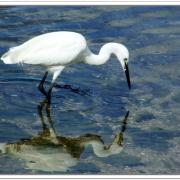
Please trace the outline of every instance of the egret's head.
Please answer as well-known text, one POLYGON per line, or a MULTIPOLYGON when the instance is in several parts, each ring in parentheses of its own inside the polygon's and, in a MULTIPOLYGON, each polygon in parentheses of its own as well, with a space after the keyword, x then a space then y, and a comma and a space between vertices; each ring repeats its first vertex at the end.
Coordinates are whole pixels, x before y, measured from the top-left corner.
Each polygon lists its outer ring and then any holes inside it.
POLYGON ((121 64, 126 76, 129 89, 131 89, 131 83, 130 78, 128 65, 129 59, 129 52, 127 48, 123 45, 122 44, 118 44, 118 49, 117 47, 116 54, 118 59, 121 64))
POLYGON ((86 61, 85 62, 89 64, 96 65, 100 65, 106 63, 110 58, 111 54, 114 54, 118 59, 120 63, 121 64, 126 76, 129 89, 131 88, 131 84, 130 79, 128 66, 129 56, 129 52, 127 48, 123 45, 119 43, 110 42, 102 46, 102 48, 100 50, 99 55, 91 55, 86 57, 86 61))

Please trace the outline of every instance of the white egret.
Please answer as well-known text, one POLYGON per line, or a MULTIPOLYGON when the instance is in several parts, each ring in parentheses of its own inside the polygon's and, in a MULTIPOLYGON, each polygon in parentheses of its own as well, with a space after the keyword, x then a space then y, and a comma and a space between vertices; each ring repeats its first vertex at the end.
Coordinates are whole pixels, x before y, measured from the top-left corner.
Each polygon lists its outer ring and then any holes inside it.
POLYGON ((91 52, 88 47, 85 38, 81 34, 73 32, 63 31, 58 32, 53 32, 40 35, 35 37, 16 47, 10 48, 9 51, 2 55, 1 59, 2 59, 4 63, 8 64, 23 63, 44 66, 47 70, 38 87, 43 94, 50 99, 52 89, 54 85, 55 81, 65 67, 72 64, 79 63, 86 63, 92 65, 101 65, 107 62, 112 53, 116 56, 123 68, 125 72, 129 89, 131 88, 130 78, 129 73, 128 66, 129 54, 128 50, 124 45, 117 43, 111 42, 104 45, 100 50, 99 54, 97 55, 91 52), (50 87, 48 91, 46 92, 43 85, 49 72, 53 74, 52 82, 50 87))

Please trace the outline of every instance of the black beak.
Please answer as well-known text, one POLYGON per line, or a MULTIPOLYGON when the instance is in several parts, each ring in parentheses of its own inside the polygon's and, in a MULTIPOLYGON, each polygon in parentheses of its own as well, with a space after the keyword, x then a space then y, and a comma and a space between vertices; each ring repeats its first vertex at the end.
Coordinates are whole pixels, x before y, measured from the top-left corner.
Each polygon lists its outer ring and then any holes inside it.
POLYGON ((129 71, 128 64, 129 63, 125 62, 125 74, 126 76, 129 89, 131 89, 131 85, 129 71))

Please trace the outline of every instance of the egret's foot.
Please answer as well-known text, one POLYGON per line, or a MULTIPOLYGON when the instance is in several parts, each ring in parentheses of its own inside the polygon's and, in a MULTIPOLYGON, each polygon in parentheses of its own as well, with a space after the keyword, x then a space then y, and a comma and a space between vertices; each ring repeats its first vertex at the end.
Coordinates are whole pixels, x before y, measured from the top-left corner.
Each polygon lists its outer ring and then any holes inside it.
POLYGON ((41 82, 38 87, 39 91, 47 97, 48 95, 44 88, 43 84, 41 82))
POLYGON ((75 88, 70 85, 67 84, 63 85, 55 84, 54 87, 59 88, 68 89, 73 92, 81 95, 88 95, 90 91, 91 90, 85 89, 84 90, 80 88, 75 88))

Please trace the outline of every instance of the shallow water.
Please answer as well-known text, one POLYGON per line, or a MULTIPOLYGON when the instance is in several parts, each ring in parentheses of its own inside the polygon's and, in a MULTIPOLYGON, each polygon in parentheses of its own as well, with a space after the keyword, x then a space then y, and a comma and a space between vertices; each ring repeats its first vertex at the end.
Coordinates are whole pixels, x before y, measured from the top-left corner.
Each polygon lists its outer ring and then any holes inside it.
MULTIPOLYGON (((103 44, 110 41, 115 41, 123 43, 130 49, 130 61, 129 66, 132 83, 132 90, 128 90, 124 74, 116 58, 112 57, 110 61, 102 66, 74 65, 64 70, 58 81, 59 86, 53 89, 52 104, 49 108, 46 103, 42 103, 43 97, 37 89, 37 85, 40 81, 44 72, 44 68, 27 65, 6 65, 0 62, 0 150, 0 174, 179 174, 180 166, 180 117, 179 107, 180 99, 180 70, 180 55, 179 51, 180 43, 180 7, 156 6, 108 6, 48 6, 44 7, 36 6, 0 7, 0 52, 1 56, 8 48, 18 45, 36 35, 52 31, 63 30, 76 31, 81 33, 85 36, 92 51, 97 53, 103 44), (118 139, 119 143, 115 148, 104 157, 93 149, 92 142, 99 142, 103 147, 102 139, 106 146, 118 139), (57 133, 54 137, 49 136, 49 131, 57 133), (63 87, 63 85, 70 85, 73 89, 63 87), (129 117, 123 119, 129 110, 129 117), (2 151, 6 145, 6 152, 2 151)), ((49 77, 46 84, 49 85, 51 79, 49 77)))

